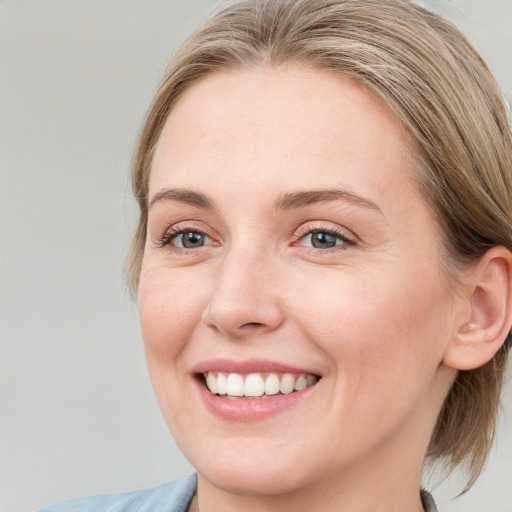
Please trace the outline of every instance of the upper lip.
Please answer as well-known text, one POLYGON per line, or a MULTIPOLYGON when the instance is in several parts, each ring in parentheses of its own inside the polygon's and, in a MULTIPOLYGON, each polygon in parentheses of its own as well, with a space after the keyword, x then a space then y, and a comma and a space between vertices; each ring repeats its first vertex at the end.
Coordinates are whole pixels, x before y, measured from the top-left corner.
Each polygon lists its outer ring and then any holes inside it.
POLYGON ((251 359, 242 361, 238 361, 227 359, 213 359, 200 362, 193 367, 192 372, 196 374, 202 374, 211 371, 216 371, 230 373, 246 374, 255 373, 269 373, 273 372, 280 373, 286 373, 320 375, 310 369, 300 368, 274 361, 259 359, 251 359))

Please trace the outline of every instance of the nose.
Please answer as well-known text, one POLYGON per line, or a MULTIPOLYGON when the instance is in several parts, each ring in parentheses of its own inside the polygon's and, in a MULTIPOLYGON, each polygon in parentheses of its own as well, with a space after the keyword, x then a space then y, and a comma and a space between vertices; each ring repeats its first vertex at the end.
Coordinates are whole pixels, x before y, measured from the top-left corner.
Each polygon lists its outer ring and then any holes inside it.
POLYGON ((279 290, 280 282, 278 269, 268 256, 248 250, 237 250, 233 248, 223 259, 217 268, 218 272, 214 280, 214 284, 209 301, 203 315, 203 322, 210 327, 233 339, 240 338, 256 334, 262 334, 274 331, 284 322, 284 316, 279 299, 279 290))

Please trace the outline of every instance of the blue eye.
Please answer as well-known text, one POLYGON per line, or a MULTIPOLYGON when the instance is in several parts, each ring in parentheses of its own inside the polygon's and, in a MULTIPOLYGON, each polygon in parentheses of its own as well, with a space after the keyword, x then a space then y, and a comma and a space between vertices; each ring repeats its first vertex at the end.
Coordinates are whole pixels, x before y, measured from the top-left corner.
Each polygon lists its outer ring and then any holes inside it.
POLYGON ((356 243, 344 235, 344 234, 324 229, 325 230, 314 230, 310 231, 302 238, 302 242, 300 245, 314 248, 320 250, 333 249, 337 247, 343 248, 344 246, 353 245, 356 243))
POLYGON ((187 231, 180 233, 176 234, 171 238, 170 243, 175 246, 188 249, 192 249, 197 248, 202 246, 206 243, 209 238, 203 233, 195 231, 187 231))
POLYGON ((339 237, 330 233, 326 232, 319 231, 315 231, 308 235, 311 245, 315 248, 320 249, 332 248, 336 246, 339 239, 339 237))

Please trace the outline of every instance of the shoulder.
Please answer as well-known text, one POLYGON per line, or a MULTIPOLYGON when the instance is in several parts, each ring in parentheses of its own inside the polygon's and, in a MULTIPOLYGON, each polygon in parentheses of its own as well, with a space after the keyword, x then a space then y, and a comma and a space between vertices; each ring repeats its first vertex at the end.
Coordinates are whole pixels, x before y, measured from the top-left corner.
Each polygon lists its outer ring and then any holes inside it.
POLYGON ((92 496, 71 501, 39 510, 38 512, 153 512, 186 512, 189 504, 195 492, 197 481, 196 476, 192 475, 151 489, 120 494, 115 494, 92 496))

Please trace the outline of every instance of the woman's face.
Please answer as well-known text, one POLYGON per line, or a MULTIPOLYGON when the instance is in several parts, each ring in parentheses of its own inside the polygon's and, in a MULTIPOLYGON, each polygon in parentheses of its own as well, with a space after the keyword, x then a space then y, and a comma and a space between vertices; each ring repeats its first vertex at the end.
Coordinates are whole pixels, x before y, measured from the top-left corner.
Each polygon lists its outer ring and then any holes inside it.
POLYGON ((371 474, 383 467, 419 477, 422 459, 439 408, 454 374, 440 363, 452 330, 452 292, 441 263, 440 229, 412 177, 414 165, 410 138, 382 103, 352 80, 300 66, 212 74, 189 88, 176 104, 165 125, 156 148, 150 180, 148 229, 139 288, 139 309, 150 374, 163 415, 183 452, 206 481, 231 492, 280 493, 346 475, 371 474))

